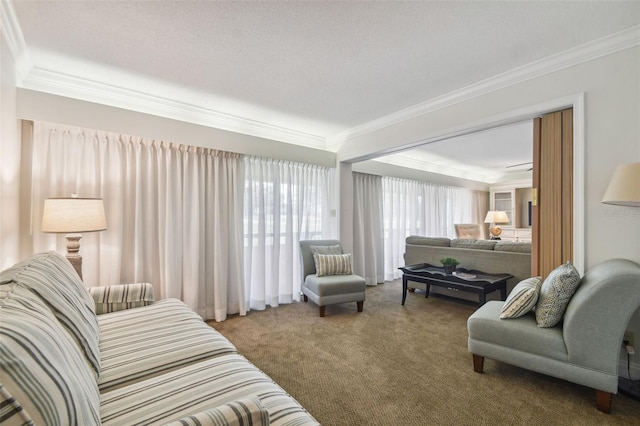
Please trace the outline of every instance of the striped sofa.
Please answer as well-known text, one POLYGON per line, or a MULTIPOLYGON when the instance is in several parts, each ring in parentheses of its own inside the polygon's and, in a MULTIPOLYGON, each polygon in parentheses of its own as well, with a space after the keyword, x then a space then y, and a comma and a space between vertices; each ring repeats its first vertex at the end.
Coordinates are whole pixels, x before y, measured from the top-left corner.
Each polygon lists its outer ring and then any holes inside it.
POLYGON ((278 385, 240 354, 232 344, 179 300, 167 299, 154 302, 152 287, 148 283, 86 289, 66 258, 54 252, 37 254, 0 273, 0 417, 3 425, 118 425, 145 424, 198 425, 318 425, 314 418, 278 385))

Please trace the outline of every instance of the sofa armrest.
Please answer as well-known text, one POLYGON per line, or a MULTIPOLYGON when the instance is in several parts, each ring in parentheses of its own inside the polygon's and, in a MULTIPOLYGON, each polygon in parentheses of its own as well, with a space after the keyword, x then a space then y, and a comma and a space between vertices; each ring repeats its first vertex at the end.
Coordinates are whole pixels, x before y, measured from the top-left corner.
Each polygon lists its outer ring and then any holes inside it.
POLYGON ((262 426, 266 426, 270 424, 268 411, 261 403, 258 398, 243 398, 192 415, 186 416, 178 420, 169 423, 164 426, 240 426, 245 425, 262 426))
POLYGON ((100 314, 149 305, 154 302, 154 292, 151 283, 136 283, 132 284, 125 284, 87 288, 94 301, 96 314, 100 314))

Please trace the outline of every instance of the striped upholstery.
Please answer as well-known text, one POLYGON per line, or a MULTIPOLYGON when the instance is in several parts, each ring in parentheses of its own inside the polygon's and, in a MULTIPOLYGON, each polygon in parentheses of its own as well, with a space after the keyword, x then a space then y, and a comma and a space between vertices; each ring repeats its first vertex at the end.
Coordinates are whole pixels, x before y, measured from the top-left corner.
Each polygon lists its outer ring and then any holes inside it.
POLYGON ((262 405, 259 399, 255 398, 246 398, 225 404, 218 407, 185 417, 177 421, 169 423, 165 426, 254 426, 269 425, 269 413, 262 405))
POLYGON ((40 425, 96 425, 100 423, 100 403, 98 390, 94 376, 79 347, 70 334, 38 295, 16 283, 4 284, 0 296, 0 405, 3 425, 33 424, 40 425))
POLYGON ((49 307, 55 316, 77 342, 87 361, 91 365, 95 379, 100 375, 99 330, 93 300, 88 294, 75 270, 66 258, 52 251, 52 252, 36 254, 27 259, 0 273, 0 284, 15 282, 31 290, 41 298, 49 307))
POLYGON ((131 284, 126 284, 87 288, 95 303, 95 310, 96 314, 101 314, 150 305, 154 302, 154 292, 151 283, 135 283, 131 284))
POLYGON ((154 424, 163 424, 243 398, 257 397, 269 413, 270 425, 289 426, 307 424, 318 424, 298 403, 268 377, 243 357, 237 354, 229 354, 206 360, 166 374, 101 394, 102 425, 120 425, 136 423, 141 425, 154 424))
POLYGON ((106 314, 98 316, 101 334, 100 349, 102 356, 102 372, 98 383, 102 392, 188 365, 203 359, 230 353, 236 353, 236 349, 224 336, 216 332, 182 302, 176 299, 164 299, 149 306, 125 311, 106 314))

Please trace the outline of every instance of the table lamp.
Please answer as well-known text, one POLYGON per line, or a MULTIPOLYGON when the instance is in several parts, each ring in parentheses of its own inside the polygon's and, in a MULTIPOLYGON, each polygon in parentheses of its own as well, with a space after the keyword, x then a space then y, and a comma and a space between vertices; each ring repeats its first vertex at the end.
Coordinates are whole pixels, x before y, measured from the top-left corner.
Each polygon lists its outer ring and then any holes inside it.
POLYGON ((508 217, 505 211, 488 211, 486 216, 484 222, 490 224, 489 230, 491 235, 490 239, 495 240, 501 240, 500 235, 503 229, 495 224, 504 224, 510 222, 508 217))
POLYGON ((78 198, 73 196, 68 198, 49 198, 45 200, 43 215, 42 231, 48 233, 65 233, 67 241, 67 258, 74 267, 82 280, 82 258, 79 253, 81 233, 107 230, 103 200, 99 198, 78 198))

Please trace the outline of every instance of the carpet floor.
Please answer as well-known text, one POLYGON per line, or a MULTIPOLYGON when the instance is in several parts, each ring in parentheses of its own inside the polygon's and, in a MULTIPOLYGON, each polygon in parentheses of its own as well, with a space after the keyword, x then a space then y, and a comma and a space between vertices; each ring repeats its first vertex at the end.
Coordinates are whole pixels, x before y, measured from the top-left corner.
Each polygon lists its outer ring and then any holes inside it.
POLYGON ((234 343, 240 352, 294 397, 323 425, 518 425, 523 424, 568 425, 640 425, 640 402, 620 394, 614 396, 610 416, 595 409, 595 392, 588 388, 488 359, 485 360, 484 374, 474 373, 471 356, 467 350, 466 319, 477 307, 467 302, 440 297, 424 298, 424 292, 408 293, 406 305, 401 307, 401 281, 395 281, 368 288, 363 313, 357 313, 355 303, 327 306, 325 318, 319 318, 316 304, 300 302, 260 311, 252 311, 245 317, 234 315, 221 323, 209 323, 234 343))

